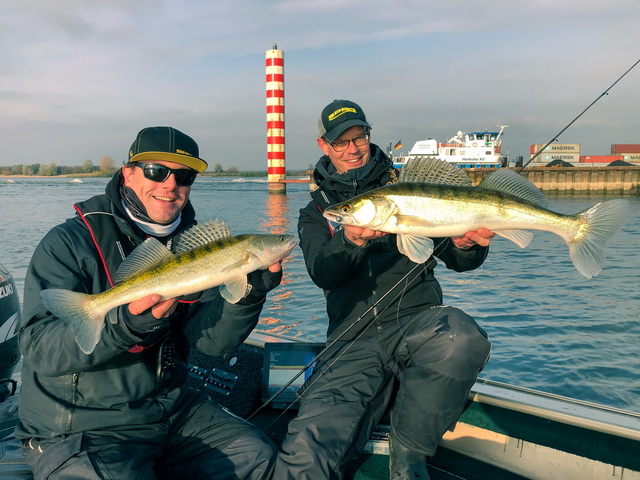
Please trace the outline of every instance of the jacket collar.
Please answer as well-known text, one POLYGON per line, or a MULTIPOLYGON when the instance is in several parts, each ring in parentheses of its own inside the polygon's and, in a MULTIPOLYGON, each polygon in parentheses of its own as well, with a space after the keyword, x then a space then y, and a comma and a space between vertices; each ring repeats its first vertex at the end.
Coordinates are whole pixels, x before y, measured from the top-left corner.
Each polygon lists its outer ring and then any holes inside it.
POLYGON ((311 197, 318 208, 323 211, 330 205, 349 199, 356 195, 384 185, 397 182, 398 178, 397 171, 390 160, 378 146, 371 144, 371 156, 369 162, 364 166, 358 169, 354 169, 344 174, 339 174, 332 165, 328 156, 321 157, 314 171, 314 179, 318 188, 311 192, 311 197))

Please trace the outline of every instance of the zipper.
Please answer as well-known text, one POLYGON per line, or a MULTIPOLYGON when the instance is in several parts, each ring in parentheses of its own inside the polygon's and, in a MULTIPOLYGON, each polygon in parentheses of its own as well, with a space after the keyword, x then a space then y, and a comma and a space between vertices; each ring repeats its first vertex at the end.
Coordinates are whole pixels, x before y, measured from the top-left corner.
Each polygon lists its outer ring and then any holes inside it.
POLYGON ((359 186, 357 180, 353 178, 352 183, 356 195, 360 194, 359 186))
MULTIPOLYGON (((376 289, 373 288, 371 298, 374 306, 372 312, 373 318, 373 322, 375 325, 378 332, 380 332, 381 328, 380 324, 378 321, 378 297, 376 289)), ((370 282, 370 284, 374 284, 373 279, 373 269, 370 255, 367 261, 367 267, 368 275, 370 282)))
POLYGON ((72 376, 72 392, 71 406, 69 410, 67 425, 67 432, 72 430, 73 417, 74 411, 74 406, 77 400, 77 394, 79 379, 79 374, 75 372, 72 376))

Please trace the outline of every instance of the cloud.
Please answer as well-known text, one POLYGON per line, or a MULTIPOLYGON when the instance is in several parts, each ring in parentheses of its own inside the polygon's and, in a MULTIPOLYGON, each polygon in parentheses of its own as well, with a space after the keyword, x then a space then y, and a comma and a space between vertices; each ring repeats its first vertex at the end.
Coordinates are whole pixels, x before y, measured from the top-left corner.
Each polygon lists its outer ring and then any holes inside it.
MULTIPOLYGON (((194 136, 214 163, 246 169, 266 169, 264 55, 274 42, 285 52, 287 166, 302 169, 315 162, 320 153, 314 143, 317 114, 326 103, 339 96, 360 101, 374 125, 374 140, 382 146, 401 138, 407 150, 416 140, 432 137, 444 140, 459 130, 490 129, 499 124, 509 124, 504 141, 512 153, 527 153, 529 144, 546 142, 637 60, 639 35, 635 26, 640 5, 630 0, 608 3, 576 0, 516 2, 500 0, 484 6, 469 0, 454 2, 397 1, 392 5, 381 0, 285 1, 111 1, 30 1, 6 4, 0 23, 0 39, 4 47, 0 64, 0 129, 0 165, 31 162, 34 157, 74 164, 108 155, 120 159, 140 127, 171 124, 194 136)), ((635 113, 640 103, 637 90, 638 71, 633 71, 566 133, 566 143, 580 143, 592 154, 607 153, 610 143, 639 143, 635 113)))

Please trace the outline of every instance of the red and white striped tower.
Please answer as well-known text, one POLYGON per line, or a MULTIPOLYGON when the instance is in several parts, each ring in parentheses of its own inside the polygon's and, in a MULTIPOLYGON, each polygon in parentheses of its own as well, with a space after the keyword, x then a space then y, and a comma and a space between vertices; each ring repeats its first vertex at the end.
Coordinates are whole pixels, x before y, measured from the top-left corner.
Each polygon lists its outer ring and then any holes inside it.
POLYGON ((286 177, 285 152, 284 92, 284 52, 277 49, 277 44, 273 44, 273 49, 266 51, 266 110, 267 130, 268 192, 281 193, 286 192, 286 185, 284 181, 286 177))

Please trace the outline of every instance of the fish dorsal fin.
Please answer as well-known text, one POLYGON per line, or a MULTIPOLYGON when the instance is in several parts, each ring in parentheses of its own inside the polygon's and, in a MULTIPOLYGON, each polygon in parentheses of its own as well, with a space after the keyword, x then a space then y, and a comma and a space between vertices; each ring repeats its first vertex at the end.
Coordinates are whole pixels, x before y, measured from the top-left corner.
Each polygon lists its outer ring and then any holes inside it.
POLYGON ((185 231, 181 234, 174 247, 175 253, 181 253, 224 238, 231 236, 230 230, 225 221, 216 220, 208 220, 198 224, 185 231))
POLYGON ((414 157, 400 170, 399 182, 416 183, 416 182, 434 184, 456 185, 461 186, 471 186, 472 182, 467 173, 453 164, 431 157, 414 157))
POLYGON ((115 282, 120 282, 141 271, 146 270, 161 263, 175 256, 172 252, 158 240, 152 237, 147 239, 135 249, 129 255, 122 263, 118 269, 115 278, 115 282))
POLYGON ((516 172, 505 168, 501 168, 486 176, 478 185, 477 187, 498 191, 512 195, 528 201, 540 206, 544 207, 548 205, 548 200, 544 194, 530 181, 516 172))
POLYGON ((246 275, 242 275, 226 282, 219 287, 219 291, 221 296, 230 303, 234 304, 244 297, 248 284, 246 275))

